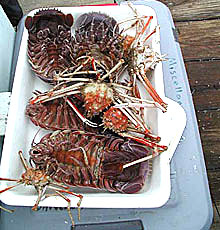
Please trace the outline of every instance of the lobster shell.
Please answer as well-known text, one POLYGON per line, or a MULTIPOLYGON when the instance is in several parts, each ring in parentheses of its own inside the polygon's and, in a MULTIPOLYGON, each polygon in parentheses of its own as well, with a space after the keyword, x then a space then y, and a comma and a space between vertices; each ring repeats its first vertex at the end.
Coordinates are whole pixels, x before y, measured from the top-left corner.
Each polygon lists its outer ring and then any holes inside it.
POLYGON ((144 185, 146 177, 150 172, 149 164, 146 162, 128 167, 123 170, 122 167, 125 164, 141 158, 151 153, 151 150, 142 145, 131 140, 125 140, 121 138, 110 135, 99 135, 91 132, 77 131, 72 132, 67 130, 47 134, 36 144, 30 149, 30 160, 34 162, 39 169, 46 169, 54 180, 73 186, 81 186, 99 189, 105 189, 111 192, 131 193, 135 193, 141 190, 144 185))
MULTIPOLYGON (((82 121, 79 119, 75 113, 66 102, 64 98, 59 98, 54 100, 43 103, 39 103, 33 104, 29 103, 27 104, 25 113, 27 117, 29 117, 33 124, 42 128, 50 130, 63 130, 68 129, 75 130, 82 129, 84 125, 82 121)), ((73 97, 72 100, 74 100, 73 97)), ((75 102, 77 105, 76 101, 75 102)))
MULTIPOLYGON (((82 56, 86 56, 94 58, 97 63, 101 63, 100 68, 101 65, 104 66, 104 70, 103 74, 112 69, 119 61, 119 60, 123 58, 123 44, 124 38, 120 35, 119 28, 115 19, 105 14, 96 12, 92 12, 90 13, 86 13, 79 16, 76 20, 74 24, 74 41, 72 45, 73 49, 73 58, 76 59, 82 56)), ((117 73, 112 73, 112 78, 115 74, 117 73)))
POLYGON ((25 26, 28 31, 29 35, 28 40, 28 56, 32 69, 38 77, 47 82, 54 84, 54 79, 56 75, 70 67, 74 65, 71 56, 72 51, 70 46, 72 38, 71 35, 71 27, 73 23, 73 18, 71 14, 66 15, 58 10, 52 9, 45 9, 37 12, 33 17, 29 16, 27 17, 25 22, 25 26))

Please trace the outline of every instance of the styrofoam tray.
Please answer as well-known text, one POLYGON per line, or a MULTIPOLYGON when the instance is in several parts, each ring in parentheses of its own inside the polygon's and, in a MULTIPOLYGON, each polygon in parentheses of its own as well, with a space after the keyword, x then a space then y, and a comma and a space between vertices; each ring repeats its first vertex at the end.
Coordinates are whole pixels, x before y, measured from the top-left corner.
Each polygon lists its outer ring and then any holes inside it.
MULTIPOLYGON (((139 193, 135 194, 129 194, 111 193, 88 189, 82 190, 78 188, 73 190, 81 193, 84 197, 81 207, 104 208, 150 208, 159 207, 165 204, 169 197, 170 193, 170 161, 179 142, 186 123, 186 118, 184 110, 175 102, 165 97, 164 91, 162 65, 160 62, 156 68, 153 75, 153 84, 160 95, 168 105, 168 111, 165 113, 155 109, 147 111, 146 121, 161 138, 161 144, 168 145, 168 150, 164 152, 153 161, 153 171, 151 177, 147 183, 146 189, 139 193)), ((8 119, 8 123, 6 131, 1 163, 0 176, 6 178, 19 178, 24 170, 17 151, 22 150, 28 160, 28 153, 34 136, 38 130, 25 115, 25 107, 34 90, 37 89, 41 91, 47 90, 49 86, 38 78, 34 77, 27 59, 27 46, 28 32, 24 29, 17 65, 14 82, 8 119)), ((72 13, 74 18, 84 12, 99 11, 107 14, 119 21, 133 16, 132 10, 125 4, 120 6, 91 6, 64 8, 59 9, 65 13, 72 13)), ((14 205, 33 206, 37 198, 37 194, 35 190, 32 186, 20 186, 1 194, 0 199, 5 203, 9 205, 14 205)), ((51 197, 40 202, 40 206, 66 207, 66 201, 60 197, 51 197)), ((154 28, 157 24, 156 15, 153 9, 147 6, 135 6, 138 11, 138 14, 143 15, 154 16, 150 27, 154 28)), ((151 46, 158 52, 160 52, 160 40, 159 31, 151 40, 151 46)), ((1 181, 0 190, 13 183, 1 181)), ((69 196, 72 201, 72 206, 76 206, 77 198, 69 196)), ((37 11, 33 11, 29 14, 32 15, 37 11)))

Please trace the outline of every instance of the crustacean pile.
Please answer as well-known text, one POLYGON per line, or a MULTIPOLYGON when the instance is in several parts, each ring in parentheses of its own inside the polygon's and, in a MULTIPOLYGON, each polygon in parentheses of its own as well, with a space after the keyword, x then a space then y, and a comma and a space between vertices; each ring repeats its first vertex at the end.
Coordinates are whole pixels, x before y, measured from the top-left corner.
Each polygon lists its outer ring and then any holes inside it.
MULTIPOLYGON (((36 170, 40 170, 45 177, 45 184, 39 181, 39 187, 32 183, 36 188, 39 195, 35 207, 38 205, 45 190, 45 186, 51 187, 54 183, 66 189, 64 193, 72 194, 69 190, 69 186, 81 186, 107 190, 111 192, 132 193, 139 192, 143 187, 147 176, 152 170, 149 160, 166 150, 168 146, 160 145, 160 137, 154 134, 146 122, 145 115, 145 108, 156 108, 166 112, 168 106, 161 98, 153 87, 149 79, 156 65, 163 60, 163 56, 153 50, 148 44, 153 35, 157 32, 158 28, 150 31, 149 26, 153 16, 139 16, 135 8, 129 4, 128 5, 134 16, 123 21, 118 22, 113 18, 101 12, 82 13, 76 20, 71 14, 65 14, 58 10, 52 9, 39 10, 34 16, 27 16, 25 26, 28 31, 28 60, 35 75, 52 87, 44 93, 35 88, 34 95, 29 101, 26 108, 26 116, 30 118, 33 124, 51 132, 43 136, 38 144, 33 141, 29 154, 31 162, 35 164, 36 170), (135 31, 134 35, 129 34, 131 30, 135 31), (125 26, 129 22, 129 26, 125 26)), ((30 168, 22 161, 27 172, 30 168)), ((18 183, 26 183, 25 179, 20 179, 18 183)), ((61 196, 61 190, 57 188, 56 193, 61 196)))

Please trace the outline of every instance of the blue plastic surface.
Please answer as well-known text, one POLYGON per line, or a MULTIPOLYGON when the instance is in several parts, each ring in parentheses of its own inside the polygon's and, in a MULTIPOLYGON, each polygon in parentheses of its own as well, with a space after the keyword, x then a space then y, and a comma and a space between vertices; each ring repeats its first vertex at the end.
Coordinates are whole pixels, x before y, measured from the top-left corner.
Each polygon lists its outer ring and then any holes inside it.
POLYGON ((13 52, 15 37, 15 33, 14 29, 6 15, 0 4, 0 50, 1 54, 0 61, 0 77, 1 81, 0 88, 0 92, 7 92, 9 83, 11 67, 12 65, 12 60, 13 52))
MULTIPOLYGON (((169 9, 161 3, 156 1, 135 1, 134 4, 146 5, 151 7, 156 11, 161 30, 161 52, 167 55, 167 61, 163 63, 165 91, 166 96, 178 102, 184 108, 187 115, 187 124, 180 142, 171 163, 171 182, 172 186, 170 199, 163 207, 152 209, 87 209, 83 208, 81 211, 81 221, 77 221, 77 210, 72 210, 76 224, 86 224, 138 220, 142 220, 144 230, 158 230, 162 229, 173 230, 205 230, 210 228, 212 222, 213 212, 204 160, 194 107, 180 47, 173 33, 175 28, 173 22, 169 9)), ((43 208, 37 212, 33 212, 30 207, 12 207, 16 211, 12 214, 0 212, 0 230, 7 230, 19 229, 26 230, 32 228, 32 230, 49 229, 59 230, 70 229, 69 217, 66 210, 47 209, 43 208)), ((16 43, 16 47, 19 47, 19 39, 21 38, 23 29, 24 19, 18 31, 16 43)), ((120 229, 125 229, 122 225, 120 229)), ((4 207, 12 208, 7 206, 4 207)))

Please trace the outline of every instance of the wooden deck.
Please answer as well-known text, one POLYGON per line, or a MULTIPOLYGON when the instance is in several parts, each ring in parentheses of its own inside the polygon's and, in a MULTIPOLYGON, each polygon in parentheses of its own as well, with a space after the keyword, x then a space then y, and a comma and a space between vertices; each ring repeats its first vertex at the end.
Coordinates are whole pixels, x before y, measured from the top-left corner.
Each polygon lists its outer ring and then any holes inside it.
MULTIPOLYGON (((214 213, 214 220, 211 230, 215 230, 220 229, 220 217, 217 207, 220 211, 220 139, 220 19, 220 0, 160 0, 168 6, 171 11, 179 35, 179 39, 188 75, 196 111, 201 137, 206 163, 213 203, 214 213)), ((34 8, 50 6, 58 6, 56 1, 48 0, 44 1, 40 0, 19 0, 24 11, 25 14, 34 8)), ((97 1, 84 0, 72 1, 64 0, 58 4, 64 6, 86 4, 113 3, 114 1, 103 0, 97 1)))

